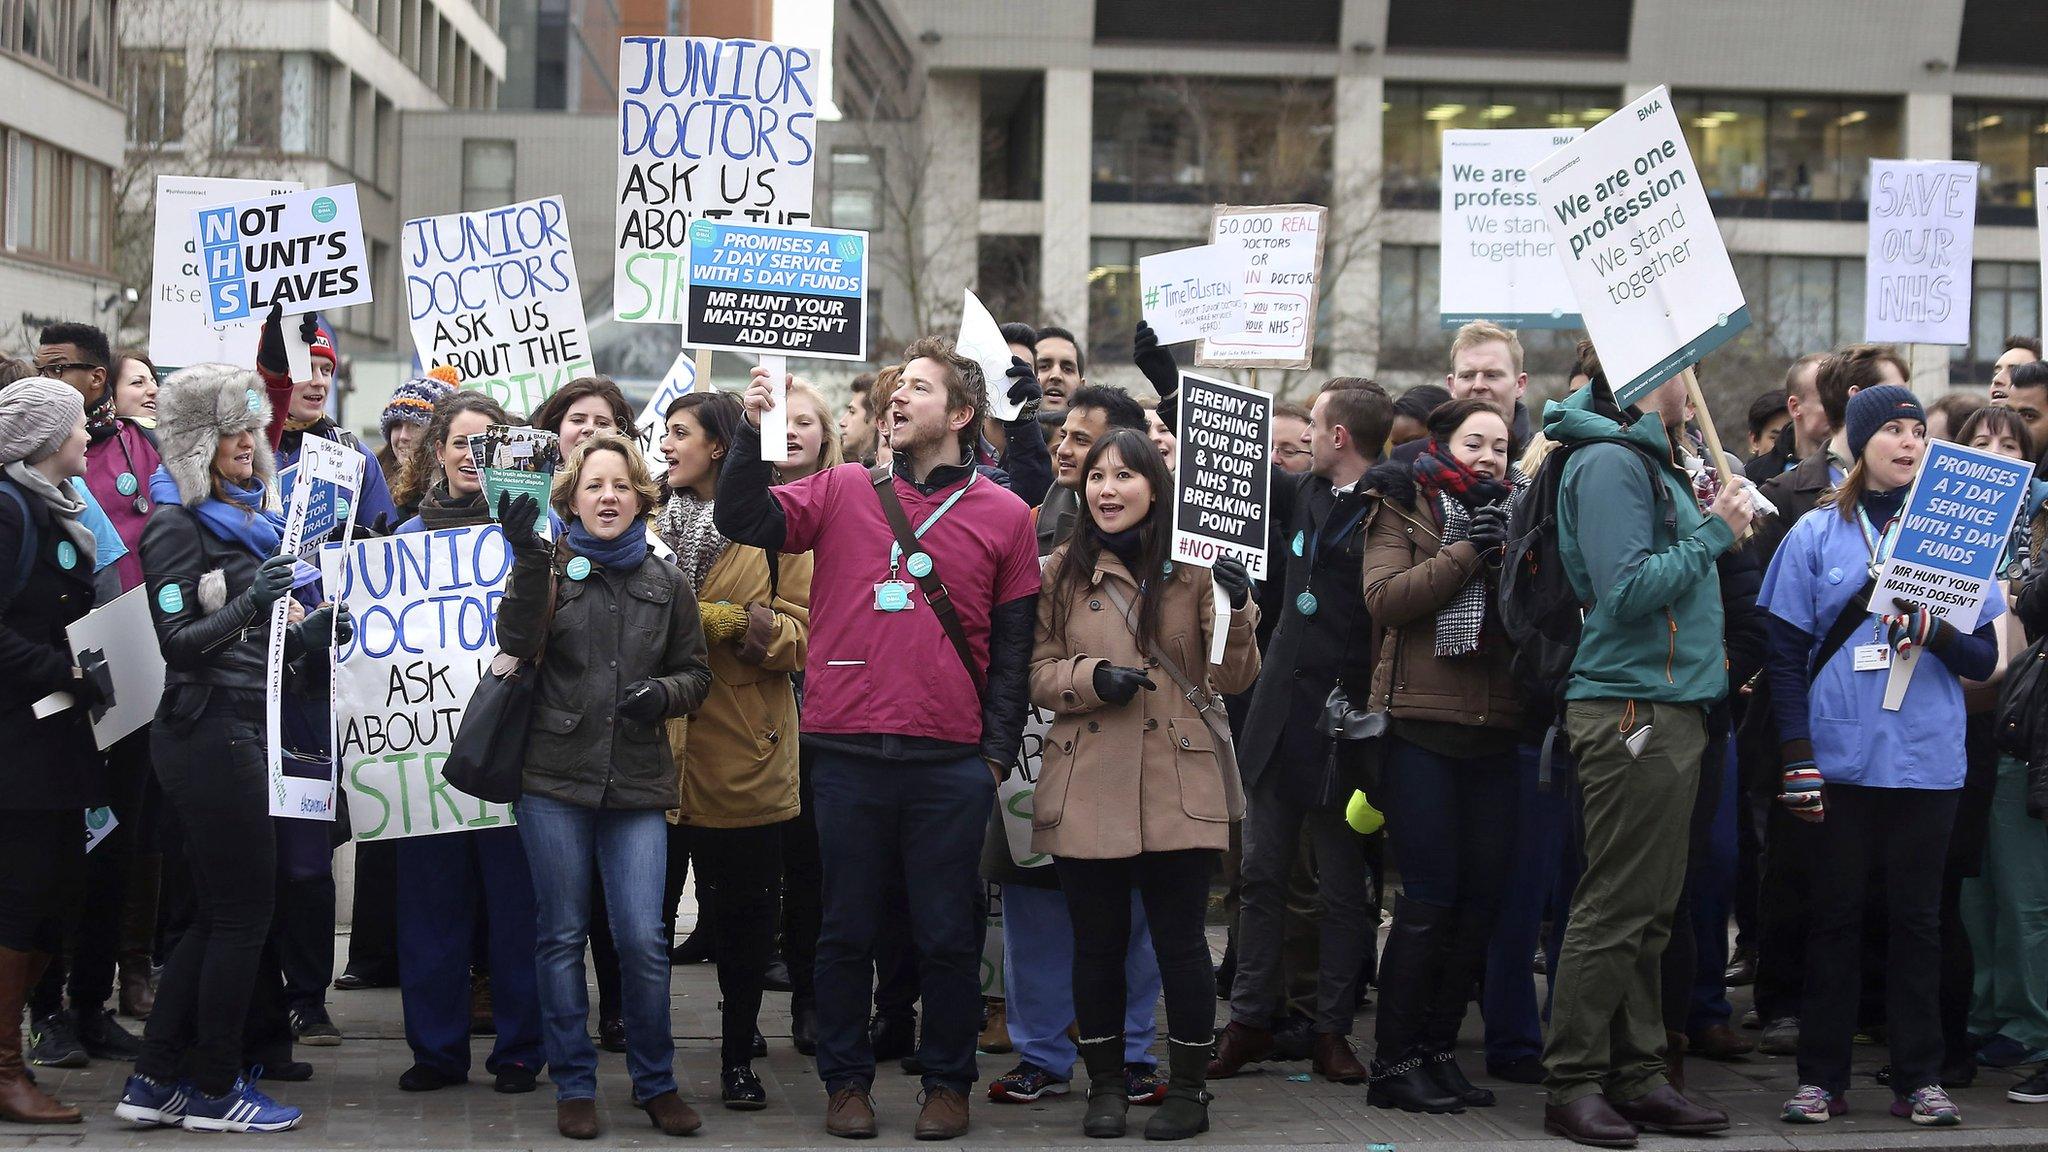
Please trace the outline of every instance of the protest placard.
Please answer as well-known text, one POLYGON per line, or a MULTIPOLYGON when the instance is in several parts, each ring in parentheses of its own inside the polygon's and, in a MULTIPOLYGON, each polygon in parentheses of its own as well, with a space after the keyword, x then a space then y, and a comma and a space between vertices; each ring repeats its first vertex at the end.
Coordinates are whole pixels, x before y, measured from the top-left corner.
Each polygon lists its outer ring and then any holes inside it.
POLYGON ((1871 160, 1871 189, 1867 241, 1864 340, 1875 342, 1910 342, 1957 345, 1970 343, 1970 304, 1974 222, 1977 200, 1977 162, 1875 160, 1871 160))
POLYGON ((747 39, 629 36, 621 40, 618 187, 615 239, 615 317, 626 322, 676 323, 682 318, 688 224, 697 218, 796 226, 812 219, 818 100, 830 97, 820 86, 820 55, 810 49, 747 39))
POLYGON ((657 454, 663 433, 663 418, 669 407, 675 400, 696 389, 697 377, 691 350, 686 348, 680 351, 640 413, 636 423, 641 450, 651 457, 657 454))
POLYGON ((1618 404, 1630 405, 1748 327, 1751 318, 1666 88, 1660 85, 1530 168, 1533 185, 1584 320, 1618 404))
POLYGON ((1005 842, 1013 864, 1023 868, 1043 867, 1051 863, 1051 856, 1033 851, 1031 845, 1034 793, 1042 769, 1046 740, 1055 717, 1051 712, 1033 706, 1027 712, 1016 764, 1011 772, 998 786, 998 809, 1005 835, 1005 842))
POLYGON ((215 323, 252 317, 261 320, 275 303, 288 315, 339 308, 372 301, 372 288, 354 184, 348 184, 195 209, 195 226, 206 285, 207 321, 215 323))
POLYGON ((1223 251, 1226 264, 1242 269, 1244 308, 1241 330, 1204 338, 1197 346, 1195 363, 1200 366, 1256 368, 1305 369, 1311 366, 1323 246, 1328 210, 1319 205, 1294 204, 1255 207, 1222 206, 1213 214, 1211 242, 1223 251))
POLYGON ((254 364, 261 325, 261 317, 210 323, 207 301, 207 280, 202 271, 195 222, 198 208, 282 195, 303 189, 299 181, 268 181, 160 175, 156 179, 150 308, 149 354, 160 370, 206 363, 254 364))
POLYGON ((1220 554, 1240 559, 1254 579, 1265 580, 1270 508, 1270 439, 1273 396, 1269 393, 1190 373, 1182 373, 1180 391, 1179 448, 1171 559, 1208 568, 1220 554))
POLYGON ((865 359, 866 341, 867 234, 855 231, 724 224, 704 220, 689 227, 688 305, 684 313, 684 344, 694 348, 853 360, 865 359))
MULTIPOLYGON (((295 481, 290 492, 279 554, 298 555, 304 542, 332 537, 339 528, 339 542, 345 547, 351 534, 365 458, 352 448, 311 434, 303 436, 295 481)), ((280 711, 284 690, 286 620, 293 598, 280 597, 271 610, 267 665, 267 742, 269 814, 275 817, 329 820, 335 819, 335 787, 331 763, 315 762, 287 754, 280 711), (303 772, 287 772, 287 758, 303 772), (303 771, 317 771, 319 776, 306 776, 303 771)))
POLYGON ((402 254, 411 336, 423 367, 453 364, 466 386, 485 393, 514 416, 526 416, 566 381, 593 373, 594 365, 562 197, 551 196, 491 209, 408 220, 403 231, 402 254))
POLYGON ((113 700, 107 708, 94 717, 92 725, 97 747, 102 751, 153 720, 165 684, 165 665, 150 616, 147 588, 139 586, 66 626, 74 659, 84 668, 96 658, 104 660, 112 678, 113 700))
POLYGON ((1210 244, 1143 256, 1139 260, 1141 312, 1163 346, 1223 333, 1242 331, 1245 307, 1243 292, 1244 269, 1231 263, 1237 251, 1210 244))
POLYGON ((2029 463, 1944 441, 1929 441, 1925 459, 1903 507, 1896 539, 1880 571, 1869 610, 1880 615, 1895 612, 1897 600, 1921 605, 1963 633, 1977 628, 1986 596, 2031 485, 2032 469, 2029 463))
POLYGON ((549 506, 553 478, 562 460, 558 436, 553 432, 521 426, 489 425, 482 434, 469 438, 470 453, 480 475, 485 504, 494 519, 501 495, 528 495, 543 509, 549 506))
POLYGON ((1529 167, 1582 135, 1578 128, 1534 128, 1526 129, 1453 129, 1442 135, 1439 287, 1440 322, 1446 329, 1483 319, 1511 328, 1579 328, 1583 323, 1563 264, 1528 179, 1529 167))
POLYGON ((971 290, 964 290, 963 313, 954 351, 980 364, 983 371, 985 392, 990 414, 999 422, 1010 422, 1018 417, 1022 405, 1011 403, 1008 396, 1011 383, 1007 375, 1013 354, 996 321, 971 290))
POLYGON ((512 807, 483 802, 447 784, 441 771, 470 698, 498 648, 496 616, 514 558, 495 524, 356 541, 323 551, 326 586, 335 599, 348 605, 357 625, 353 641, 337 647, 332 686, 333 746, 341 784, 348 794, 354 837, 359 841, 459 832, 513 824, 512 807))

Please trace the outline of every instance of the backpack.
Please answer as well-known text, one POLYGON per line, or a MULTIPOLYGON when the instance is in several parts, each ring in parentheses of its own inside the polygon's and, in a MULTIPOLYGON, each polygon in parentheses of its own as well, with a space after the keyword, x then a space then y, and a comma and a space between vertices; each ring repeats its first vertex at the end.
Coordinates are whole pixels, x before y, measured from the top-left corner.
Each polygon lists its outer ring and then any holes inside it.
POLYGON ((1509 670, 1524 695, 1527 719, 1546 728, 1540 777, 1547 782, 1550 747, 1560 724, 1564 692, 1581 639, 1586 604, 1577 597, 1562 561, 1558 528, 1558 501, 1566 462, 1577 450, 1590 444, 1607 443, 1628 447, 1643 464, 1650 479, 1660 517, 1666 525, 1675 527, 1676 513, 1661 475, 1667 465, 1641 444, 1619 437, 1603 437, 1559 445, 1544 459, 1534 479, 1513 506, 1502 564, 1498 600, 1500 623, 1515 648, 1509 670))
POLYGON ((11 575, 7 597, 10 602, 27 587, 39 547, 39 534, 34 515, 15 483, 10 480, 0 480, 0 494, 4 494, 18 507, 23 519, 24 535, 18 555, 17 570, 11 575))

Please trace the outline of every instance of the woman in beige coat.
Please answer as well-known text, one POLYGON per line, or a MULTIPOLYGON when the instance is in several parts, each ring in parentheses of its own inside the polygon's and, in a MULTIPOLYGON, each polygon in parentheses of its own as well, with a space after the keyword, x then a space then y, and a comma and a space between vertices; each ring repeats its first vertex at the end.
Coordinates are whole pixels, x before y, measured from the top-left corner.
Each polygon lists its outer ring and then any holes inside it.
POLYGON ((676 907, 684 872, 673 864, 681 849, 696 864, 715 937, 722 1008, 721 1097, 726 1107, 743 1111, 765 1108, 766 1092, 750 1068, 763 980, 773 950, 783 831, 799 812, 797 716, 792 674, 801 670, 806 653, 811 556, 779 556, 773 568, 765 551, 727 541, 711 522, 717 476, 741 416, 740 403, 728 393, 700 392, 679 397, 665 412, 661 442, 670 493, 655 525, 696 592, 712 678, 710 693, 695 715, 670 723, 669 738, 678 773, 678 807, 671 815, 671 862, 667 908, 676 907))
POLYGON ((1243 692, 1257 676, 1256 610, 1243 565, 1225 558, 1212 570, 1169 563, 1172 480, 1158 452, 1141 433, 1120 429, 1097 443, 1083 463, 1085 517, 1072 539, 1048 556, 1031 680, 1033 703, 1055 713, 1034 798, 1033 850, 1054 856, 1075 935, 1073 985, 1080 1051, 1091 1078, 1084 1130, 1090 1136, 1121 1136, 1127 1099, 1124 1080, 1125 950, 1130 931, 1130 892, 1135 886, 1145 907, 1166 998, 1170 1072, 1167 1099, 1145 1129, 1148 1139, 1182 1139, 1208 1128, 1203 1089, 1213 1028, 1213 980, 1203 928, 1209 880, 1244 805, 1218 692, 1243 692), (1217 595, 1232 605, 1222 663, 1208 661, 1217 595), (1191 677, 1200 705, 1176 681, 1191 677))

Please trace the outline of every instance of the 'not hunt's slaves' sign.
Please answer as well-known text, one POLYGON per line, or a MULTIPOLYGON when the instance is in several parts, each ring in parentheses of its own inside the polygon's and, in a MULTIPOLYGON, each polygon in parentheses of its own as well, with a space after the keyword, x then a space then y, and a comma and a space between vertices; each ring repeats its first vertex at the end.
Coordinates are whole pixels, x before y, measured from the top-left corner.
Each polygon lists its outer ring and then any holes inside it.
POLYGON ((689 223, 698 218, 751 224, 803 225, 812 218, 818 103, 823 93, 818 55, 809 49, 745 39, 634 36, 621 41, 618 192, 615 243, 615 316, 627 322, 677 323, 683 315, 689 223))
POLYGON ((200 263, 207 287, 208 323, 265 316, 275 303, 288 315, 329 310, 372 301, 367 250, 363 238, 355 186, 350 184, 196 209, 195 229, 200 249, 200 263))

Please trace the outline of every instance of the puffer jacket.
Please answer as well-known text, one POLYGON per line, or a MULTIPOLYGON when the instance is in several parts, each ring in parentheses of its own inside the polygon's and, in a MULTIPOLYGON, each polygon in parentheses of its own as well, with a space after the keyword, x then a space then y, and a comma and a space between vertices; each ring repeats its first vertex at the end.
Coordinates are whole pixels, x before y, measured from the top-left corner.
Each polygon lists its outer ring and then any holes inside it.
MULTIPOLYGON (((152 511, 142 539, 144 575, 151 614, 166 667, 166 708, 182 684, 260 692, 266 690, 269 613, 258 605, 250 590, 261 562, 246 546, 217 536, 191 511, 178 504, 159 503, 152 511)), ((287 629, 286 660, 295 660, 304 652, 296 624, 287 629)))
POLYGON ((572 579, 565 572, 574 553, 564 543, 519 551, 498 614, 499 641, 505 654, 528 660, 541 657, 523 783, 524 792, 587 808, 633 810, 676 808, 678 800, 676 774, 664 722, 642 723, 619 717, 616 706, 628 687, 641 679, 655 679, 667 692, 667 718, 695 712, 705 701, 711 678, 698 609, 687 578, 672 563, 652 555, 627 574, 593 564, 584 580, 572 579), (546 624, 550 568, 557 578, 553 624, 546 624))

